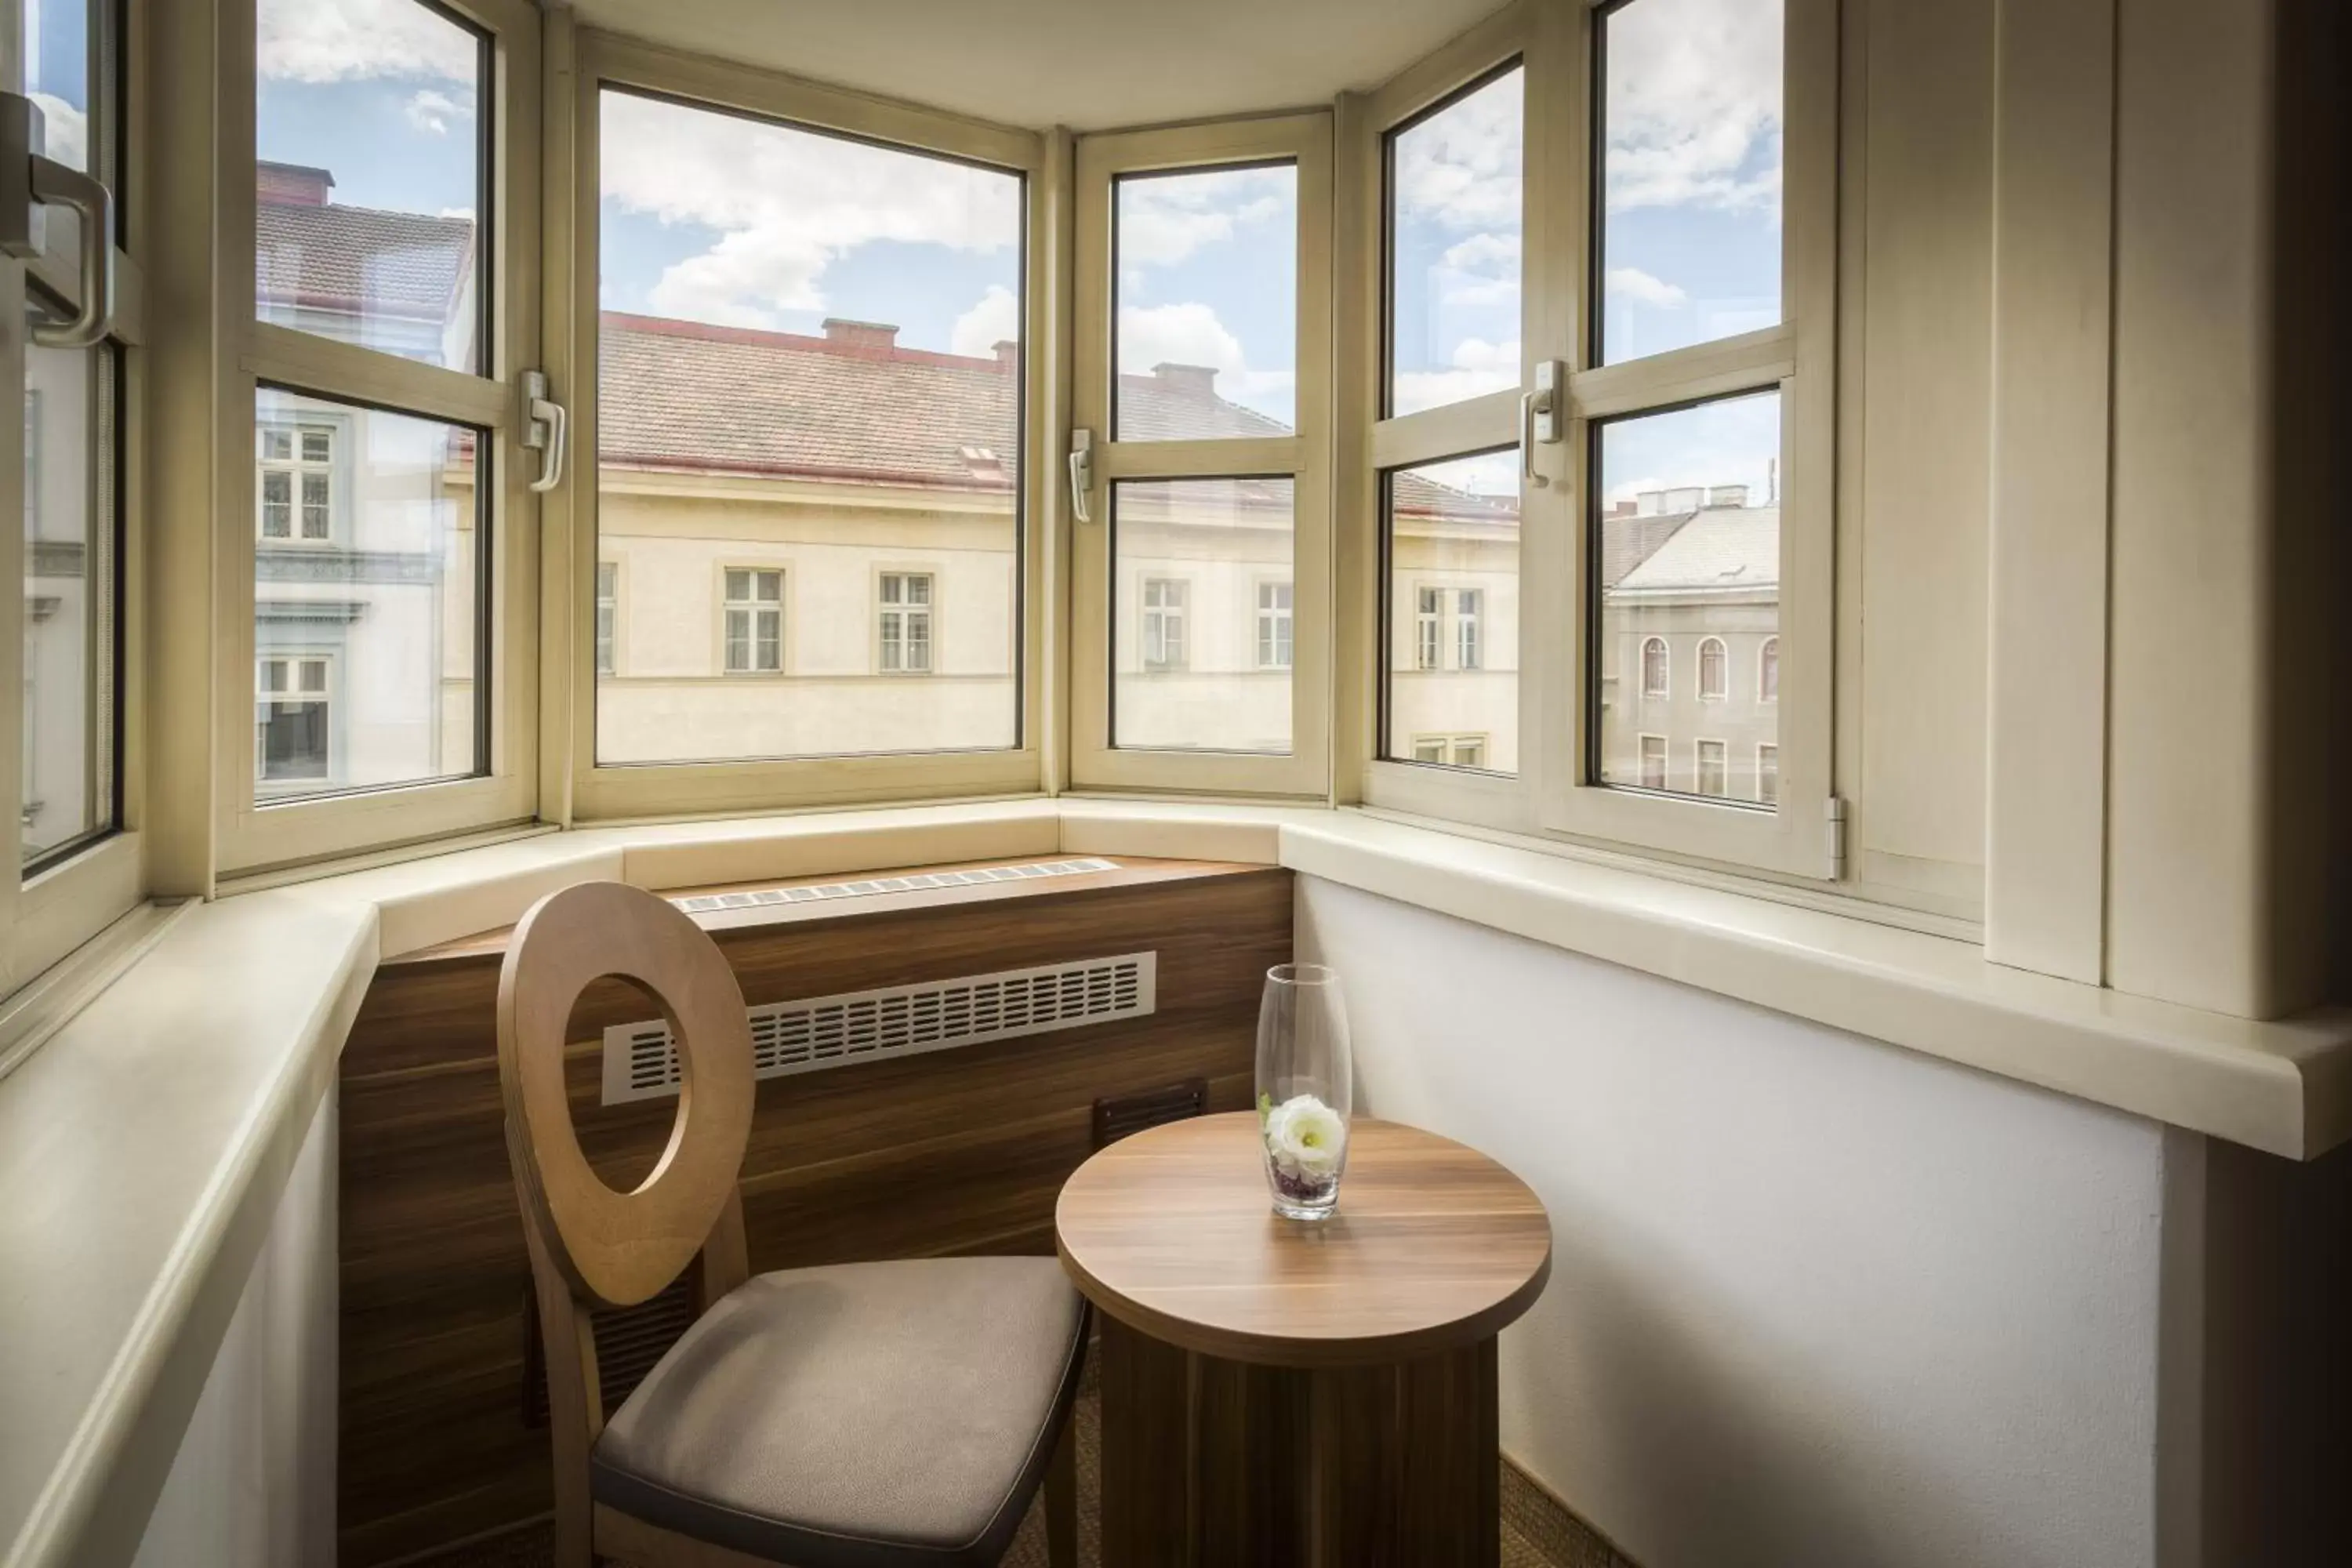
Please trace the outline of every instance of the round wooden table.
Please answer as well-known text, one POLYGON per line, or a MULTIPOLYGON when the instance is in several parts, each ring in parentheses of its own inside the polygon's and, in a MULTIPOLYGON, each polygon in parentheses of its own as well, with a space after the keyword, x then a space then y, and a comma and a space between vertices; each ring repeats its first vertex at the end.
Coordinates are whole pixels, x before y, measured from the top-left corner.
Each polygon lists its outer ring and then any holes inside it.
POLYGON ((1337 1215, 1316 1224, 1275 1215, 1261 1164, 1255 1111, 1181 1121, 1141 1132, 1095 1153, 1066 1184, 1056 1207, 1057 1250, 1075 1284, 1101 1310, 1102 1516, 1104 1563, 1111 1568, 1494 1568, 1499 1560, 1496 1333, 1532 1304, 1549 1275, 1550 1226, 1539 1199, 1509 1172, 1470 1148, 1403 1124, 1357 1120, 1337 1215))

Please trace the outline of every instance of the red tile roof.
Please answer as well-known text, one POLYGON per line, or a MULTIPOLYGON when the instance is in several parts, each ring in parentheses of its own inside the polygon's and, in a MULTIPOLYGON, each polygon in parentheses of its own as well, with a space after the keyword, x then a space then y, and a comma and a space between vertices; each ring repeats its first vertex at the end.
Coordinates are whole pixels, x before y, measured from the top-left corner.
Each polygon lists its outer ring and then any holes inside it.
POLYGON ((270 304, 437 322, 447 321, 473 264, 474 225, 470 220, 343 205, 262 201, 257 204, 257 279, 258 298, 270 304))

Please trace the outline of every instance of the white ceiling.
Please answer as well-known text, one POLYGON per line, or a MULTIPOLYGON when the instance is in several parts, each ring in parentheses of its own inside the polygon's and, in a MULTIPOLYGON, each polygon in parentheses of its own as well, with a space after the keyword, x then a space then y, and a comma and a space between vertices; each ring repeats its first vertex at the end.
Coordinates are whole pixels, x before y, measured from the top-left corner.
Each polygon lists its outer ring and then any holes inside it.
POLYGON ((1343 89, 1372 87, 1500 6, 1501 0, 574 0, 582 22, 699 53, 755 64, 1017 126, 1089 129, 1145 124, 1325 103, 1343 89))

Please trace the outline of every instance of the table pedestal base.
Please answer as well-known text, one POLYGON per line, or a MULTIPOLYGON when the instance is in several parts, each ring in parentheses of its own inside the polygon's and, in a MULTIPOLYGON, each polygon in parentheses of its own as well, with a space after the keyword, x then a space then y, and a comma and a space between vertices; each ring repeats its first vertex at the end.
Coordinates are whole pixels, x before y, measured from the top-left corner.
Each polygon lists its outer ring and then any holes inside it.
POLYGON ((1500 1561, 1496 1342, 1491 1337, 1460 1349, 1403 1363, 1307 1370, 1247 1364, 1190 1352, 1141 1334, 1101 1313, 1102 1514, 1104 1563, 1118 1568, 1496 1568, 1500 1561))

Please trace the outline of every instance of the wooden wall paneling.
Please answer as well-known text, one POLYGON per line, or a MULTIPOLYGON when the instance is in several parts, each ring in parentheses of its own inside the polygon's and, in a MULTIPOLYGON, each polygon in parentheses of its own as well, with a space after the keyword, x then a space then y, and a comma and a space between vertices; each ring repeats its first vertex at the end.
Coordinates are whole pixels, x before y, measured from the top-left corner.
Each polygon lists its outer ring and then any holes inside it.
MULTIPOLYGON (((714 931, 751 1005, 1136 951, 1158 952, 1157 1011, 1150 1016, 761 1082, 742 1183, 745 1226, 754 1270, 898 1256, 1051 1250, 1054 1202, 1066 1177, 1093 1149, 1093 1101, 1203 1078, 1212 1112, 1251 1104, 1255 1022, 1264 970, 1290 958, 1290 873, 1275 868, 1138 861, 1111 875, 982 889, 945 900, 864 900, 714 931)), ((341 1560, 350 1566, 385 1563, 542 1515, 551 1503, 547 1432, 524 1421, 528 1261, 504 1145, 493 1011, 503 939, 492 933, 383 965, 341 1058, 341 1560)), ((601 1030, 656 1016, 635 987, 607 979, 583 992, 568 1032, 567 1079, 583 1150, 606 1182, 632 1184, 652 1168, 676 1113, 674 1099, 600 1106, 601 1030)))

